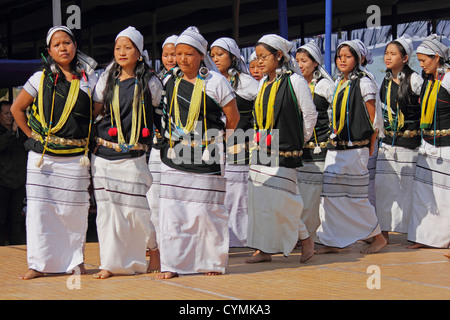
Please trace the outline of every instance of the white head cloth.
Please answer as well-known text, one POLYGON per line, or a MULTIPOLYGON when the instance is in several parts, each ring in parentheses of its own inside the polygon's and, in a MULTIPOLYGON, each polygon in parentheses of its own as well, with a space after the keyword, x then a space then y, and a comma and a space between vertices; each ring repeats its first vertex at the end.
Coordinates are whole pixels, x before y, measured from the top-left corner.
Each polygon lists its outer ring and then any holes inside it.
POLYGON ((169 44, 173 44, 175 45, 177 41, 178 37, 177 35, 172 35, 167 38, 166 39, 162 45, 162 49, 165 45, 169 44))
POLYGON ((285 66, 289 69, 303 77, 302 73, 294 57, 292 57, 290 53, 293 46, 291 42, 285 39, 278 35, 274 34, 265 35, 258 40, 258 43, 264 43, 282 52, 285 59, 285 66))
POLYGON ((46 41, 47 46, 51 45, 50 44, 51 39, 54 33, 58 31, 63 31, 65 32, 74 38, 75 38, 72 32, 68 27, 64 26, 55 26, 51 28, 50 28, 47 34, 46 41))
POLYGON ((175 45, 184 44, 194 47, 204 55, 204 60, 205 66, 209 69, 214 71, 219 72, 218 68, 207 53, 207 49, 208 43, 206 39, 201 35, 197 27, 193 26, 189 27, 179 35, 175 45))
MULTIPOLYGON (((341 46, 346 45, 350 47, 355 50, 356 53, 358 57, 359 61, 359 66, 361 63, 361 56, 362 54, 359 45, 354 41, 348 40, 343 42, 338 45, 338 50, 341 46)), ((336 52, 338 52, 337 50, 336 52)))
POLYGON ((362 55, 364 56, 367 62, 367 64, 372 64, 373 62, 373 60, 371 52, 366 46, 360 39, 355 39, 354 42, 356 42, 359 47, 361 54, 362 55))
POLYGON ((411 37, 407 34, 404 34, 404 35, 394 40, 397 42, 401 44, 405 50, 409 58, 408 63, 411 58, 411 56, 414 50, 413 45, 413 41, 411 37))
POLYGON ((256 52, 254 52, 256 51, 252 52, 252 54, 251 54, 249 59, 249 63, 253 61, 257 60, 256 52))
MULTIPOLYGON (((94 59, 90 57, 78 50, 77 51, 77 64, 82 66, 81 67, 85 70, 85 73, 89 76, 93 74, 98 64, 97 63, 94 59)), ((73 38, 75 38, 72 32, 68 27, 64 26, 55 26, 51 28, 50 28, 47 34, 46 41, 47 46, 49 46, 51 41, 51 39, 55 32, 59 31, 63 31, 70 35, 73 38)))
POLYGON ((318 69, 322 75, 324 77, 328 79, 333 82, 335 82, 334 81, 327 71, 323 68, 324 61, 323 56, 319 47, 314 40, 313 40, 308 43, 302 46, 298 49, 296 50, 302 49, 306 50, 313 58, 318 64, 318 69))
POLYGON ((116 36, 115 40, 116 42, 119 37, 126 37, 130 39, 134 44, 137 48, 140 53, 144 58, 146 63, 150 66, 149 58, 147 50, 144 50, 144 39, 143 35, 134 27, 130 26, 129 27, 123 30, 116 36))
POLYGON ((240 71, 245 73, 249 73, 247 66, 243 57, 240 53, 240 50, 237 44, 234 39, 227 37, 223 37, 216 40, 211 44, 211 48, 215 47, 219 47, 227 51, 233 55, 238 61, 239 72, 240 71))
POLYGON ((417 53, 419 53, 429 55, 438 55, 444 59, 444 62, 448 62, 450 57, 450 49, 439 40, 439 36, 435 34, 431 34, 433 35, 428 36, 419 46, 417 49, 417 53))

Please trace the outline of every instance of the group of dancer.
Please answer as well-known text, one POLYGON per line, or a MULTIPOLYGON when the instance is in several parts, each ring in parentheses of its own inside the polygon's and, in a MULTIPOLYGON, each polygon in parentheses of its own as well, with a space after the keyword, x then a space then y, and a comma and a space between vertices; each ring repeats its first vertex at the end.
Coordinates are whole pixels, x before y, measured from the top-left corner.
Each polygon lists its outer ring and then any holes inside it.
POLYGON ((339 76, 335 81, 323 67, 321 50, 313 41, 302 46, 291 56, 292 43, 275 34, 264 35, 257 42, 250 61, 245 61, 236 42, 227 36, 216 40, 210 45, 195 26, 165 39, 162 48, 162 69, 157 73, 151 69, 142 34, 132 26, 117 34, 114 43, 114 59, 97 79, 95 72, 97 62, 78 50, 72 31, 63 25, 49 29, 43 69, 31 76, 13 103, 12 112, 18 125, 28 137, 27 194, 27 249, 28 271, 19 278, 30 279, 49 273, 64 273, 79 268, 84 272, 84 259, 89 203, 88 189, 91 179, 97 208, 96 221, 101 265, 94 277, 104 279, 116 274, 158 272, 157 278, 166 279, 183 274, 217 275, 226 272, 230 247, 248 247, 256 250, 246 263, 270 261, 273 254, 289 255, 298 244, 301 248, 300 262, 305 262, 316 253, 336 252, 360 240, 367 242, 360 252, 375 253, 387 245, 389 231, 407 233, 415 247, 426 246, 448 248, 450 243, 450 217, 445 205, 450 183, 447 172, 450 155, 450 101, 449 50, 436 35, 429 36, 416 50, 425 79, 408 67, 413 51, 411 38, 404 36, 388 44, 385 51, 386 76, 380 87, 365 66, 371 60, 370 53, 361 41, 344 41, 337 47, 335 60, 339 76), (370 185, 368 163, 376 160, 375 184, 370 185))

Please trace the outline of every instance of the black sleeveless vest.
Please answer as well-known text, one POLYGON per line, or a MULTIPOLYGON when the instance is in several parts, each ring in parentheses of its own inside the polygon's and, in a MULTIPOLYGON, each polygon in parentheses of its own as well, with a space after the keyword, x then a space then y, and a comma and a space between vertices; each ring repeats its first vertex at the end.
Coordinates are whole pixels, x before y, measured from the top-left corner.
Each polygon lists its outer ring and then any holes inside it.
MULTIPOLYGON (((166 138, 161 149, 161 159, 163 163, 172 168, 187 172, 212 174, 217 175, 221 175, 221 164, 217 161, 206 162, 201 159, 205 146, 180 146, 181 141, 174 142, 173 148, 177 150, 177 159, 171 159, 167 157, 167 153, 170 147, 169 142, 166 138)), ((221 131, 225 130, 225 125, 221 118, 223 114, 222 109, 212 98, 206 95, 206 125, 208 130, 213 129, 221 131)), ((181 80, 178 89, 178 101, 179 105, 181 122, 185 124, 188 115, 191 97, 195 85, 185 80, 181 80)), ((162 130, 167 132, 166 136, 169 136, 169 121, 174 121, 174 116, 172 111, 171 119, 169 119, 170 104, 173 95, 175 83, 175 77, 172 77, 167 81, 165 90, 168 103, 164 105, 164 116, 165 128, 162 130)), ((202 124, 202 132, 205 133, 204 120, 204 102, 202 98, 198 122, 202 124)), ((211 154, 210 159, 217 159, 216 148, 209 147, 211 154)), ((203 139, 204 135, 200 137, 191 133, 190 137, 191 141, 198 141, 203 139)), ((208 141, 212 138, 208 136, 208 141)), ((219 144, 224 142, 215 142, 219 144)))
MULTIPOLYGON (((369 140, 374 131, 368 112, 361 93, 360 84, 361 77, 366 75, 360 75, 355 80, 351 80, 351 86, 348 98, 348 115, 345 116, 345 123, 343 128, 339 135, 336 136, 333 140, 338 143, 335 147, 329 147, 340 150, 360 148, 365 147, 369 147, 370 144, 364 145, 355 145, 351 146, 345 145, 340 145, 338 141, 350 141, 354 142, 359 141, 369 140)), ((338 94, 336 111, 336 127, 340 119, 340 109, 345 90, 344 89, 339 92, 334 94, 338 94)))
MULTIPOLYGON (((390 145, 399 146, 410 149, 414 149, 420 146, 421 137, 420 136, 420 112, 419 95, 412 94, 410 98, 411 100, 411 104, 407 106, 398 106, 404 116, 404 126, 397 132, 401 132, 394 137, 394 131, 389 122, 387 110, 383 110, 384 129, 387 131, 382 141, 383 142, 390 145), (419 133, 413 136, 404 136, 405 131, 419 133)), ((397 99, 399 85, 392 80, 390 101, 394 119, 397 117, 397 99)), ((384 79, 380 89, 380 97, 386 106, 387 104, 387 95, 389 80, 384 79)))
MULTIPOLYGON (((304 137, 303 128, 303 118, 299 108, 298 101, 293 90, 289 73, 284 73, 282 77, 274 103, 274 124, 273 129, 278 132, 274 135, 278 137, 278 144, 276 147, 273 143, 269 154, 276 156, 276 161, 267 162, 259 153, 265 153, 264 156, 268 155, 264 142, 260 149, 252 148, 251 163, 259 164, 269 166, 277 166, 291 168, 302 167, 302 161, 301 152, 303 148, 304 137), (294 150, 296 153, 300 151, 300 155, 294 156, 294 150)), ((266 121, 267 104, 269 99, 270 91, 273 82, 266 87, 263 99, 263 125, 266 121)))

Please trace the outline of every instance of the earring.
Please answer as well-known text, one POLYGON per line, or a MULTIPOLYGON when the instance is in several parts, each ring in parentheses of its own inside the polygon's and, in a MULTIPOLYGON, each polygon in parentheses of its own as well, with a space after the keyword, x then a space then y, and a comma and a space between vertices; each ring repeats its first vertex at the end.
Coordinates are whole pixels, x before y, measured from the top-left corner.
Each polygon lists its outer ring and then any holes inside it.
POLYGON ((206 67, 201 67, 199 70, 199 74, 201 78, 205 79, 209 74, 209 69, 206 67))
POLYGON ((397 77, 400 81, 404 79, 405 78, 405 74, 404 73, 400 71, 397 75, 397 77))
POLYGON ((237 73, 237 71, 233 68, 232 68, 228 70, 228 75, 232 77, 234 77, 237 73))
POLYGON ((315 70, 313 73, 313 77, 316 81, 317 80, 321 77, 321 72, 319 70, 315 70))
POLYGON ((387 80, 391 80, 393 77, 392 73, 389 71, 387 71, 385 75, 385 79, 387 80))

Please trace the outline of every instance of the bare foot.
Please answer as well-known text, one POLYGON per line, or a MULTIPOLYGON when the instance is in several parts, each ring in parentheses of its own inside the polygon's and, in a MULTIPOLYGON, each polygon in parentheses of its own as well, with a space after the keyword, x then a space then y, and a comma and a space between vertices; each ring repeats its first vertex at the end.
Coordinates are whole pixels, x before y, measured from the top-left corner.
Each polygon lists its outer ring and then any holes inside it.
POLYGON ((301 241, 302 250, 302 254, 300 259, 300 263, 303 263, 310 259, 314 254, 315 253, 314 248, 314 243, 310 237, 306 239, 301 241))
POLYGON ((255 263, 264 262, 268 262, 272 261, 271 255, 263 252, 259 250, 256 250, 252 257, 245 260, 245 263, 255 263))
MULTIPOLYGON (((76 267, 80 268, 79 269, 80 274, 85 274, 87 273, 84 263, 82 263, 76 267)), ((72 272, 72 273, 76 273, 74 269, 72 272)))
POLYGON ((207 276, 213 276, 220 275, 223 273, 219 272, 208 272, 204 274, 207 276))
POLYGON ((315 251, 316 254, 324 254, 333 253, 337 253, 339 252, 339 248, 326 246, 324 246, 318 250, 315 251))
POLYGON ((158 279, 169 279, 180 276, 177 274, 179 273, 171 272, 164 272, 159 274, 155 277, 158 279))
POLYGON ((114 275, 109 271, 104 269, 101 269, 103 270, 99 270, 101 271, 93 275, 94 278, 101 279, 106 279, 114 275))
POLYGON ((370 245, 365 248, 361 249, 361 253, 366 254, 370 254, 378 252, 380 250, 387 245, 387 242, 385 238, 382 234, 377 234, 373 239, 373 240, 370 245))
POLYGON ((405 248, 412 249, 427 248, 427 246, 422 244, 416 243, 415 244, 408 246, 405 248))
POLYGON ((39 277, 44 275, 44 273, 39 272, 33 269, 28 269, 26 273, 22 276, 19 276, 19 279, 24 280, 28 280, 39 277))
POLYGON ((383 235, 387 243, 388 245, 389 243, 389 232, 387 231, 382 231, 382 235, 383 235))
POLYGON ((450 253, 445 253, 444 256, 448 258, 449 260, 450 258, 450 253))
POLYGON ((150 258, 149 264, 147 269, 147 273, 159 273, 161 269, 160 262, 160 254, 159 249, 154 249, 156 250, 150 250, 149 249, 148 254, 150 258))

